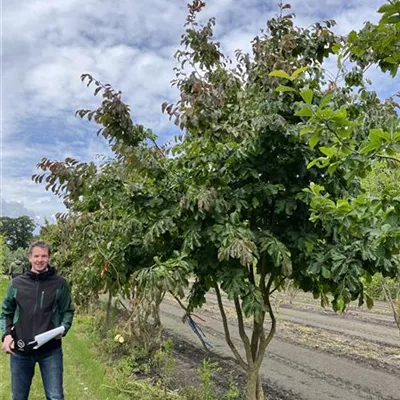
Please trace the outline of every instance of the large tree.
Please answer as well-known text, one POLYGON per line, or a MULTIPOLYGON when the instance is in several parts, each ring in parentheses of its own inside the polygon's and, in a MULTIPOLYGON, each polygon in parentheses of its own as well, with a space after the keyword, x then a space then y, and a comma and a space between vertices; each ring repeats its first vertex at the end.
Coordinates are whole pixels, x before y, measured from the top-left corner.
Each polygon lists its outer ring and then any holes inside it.
POLYGON ((364 65, 348 71, 341 66, 344 82, 340 88, 338 81, 328 81, 321 63, 334 53, 349 52, 345 42, 331 31, 333 20, 304 29, 295 27, 289 5, 281 5, 279 15, 268 22, 267 29, 253 40, 252 54, 237 52, 234 64, 223 55, 219 46, 213 39, 213 18, 204 25, 197 23, 198 14, 204 6, 203 2, 196 0, 190 6, 181 48, 176 55, 179 62, 175 84, 181 92, 177 103, 163 105, 163 109, 184 131, 177 144, 168 149, 157 146, 155 135, 140 125, 133 125, 129 107, 123 103, 121 93, 85 74, 82 79, 96 86, 95 94, 102 93, 103 101, 97 110, 81 110, 77 113, 103 125, 99 132, 109 141, 117 159, 102 171, 91 171, 89 164, 43 160, 39 166, 46 172, 34 178, 39 182, 46 176, 49 188, 66 196, 72 210, 85 222, 80 246, 91 249, 89 276, 96 276, 95 284, 116 283, 119 288, 135 269, 141 269, 145 278, 154 283, 157 276, 166 281, 173 276, 185 284, 184 274, 191 272, 196 278, 189 297, 189 310, 202 305, 209 290, 216 292, 228 343, 237 361, 247 373, 246 400, 263 398, 259 370, 267 348, 276 330, 276 320, 270 296, 289 278, 305 291, 310 291, 326 305, 330 294, 334 310, 343 310, 347 303, 358 298, 363 302, 364 290, 361 279, 378 271, 390 277, 397 273, 393 255, 399 252, 398 229, 399 204, 396 195, 370 197, 360 182, 377 160, 397 161, 399 140, 399 124, 393 103, 380 101, 376 94, 368 90, 363 81, 364 65), (244 352, 244 357, 231 339, 222 298, 222 290, 234 301, 244 352), (252 318, 251 334, 245 330, 244 316, 252 318), (172 271, 172 275, 155 274, 146 276, 146 271, 172 271), (108 168, 117 168, 118 174, 110 174, 111 179, 104 179, 108 168))
POLYGON ((4 216, 0 217, 0 234, 4 236, 5 242, 12 251, 16 250, 19 248, 27 248, 29 245, 29 243, 33 237, 33 233, 36 226, 36 223, 30 217, 26 216, 22 216, 15 218, 4 216))

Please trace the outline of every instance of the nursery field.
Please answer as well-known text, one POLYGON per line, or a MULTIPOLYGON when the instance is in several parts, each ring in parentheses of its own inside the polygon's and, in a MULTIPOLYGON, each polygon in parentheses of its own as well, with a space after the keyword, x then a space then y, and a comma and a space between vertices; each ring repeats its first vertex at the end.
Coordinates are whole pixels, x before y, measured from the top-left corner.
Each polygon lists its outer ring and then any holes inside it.
MULTIPOLYGON (((322 309, 312 298, 300 294, 292 304, 281 305, 277 333, 270 346, 262 367, 262 374, 265 382, 264 391, 267 399, 318 400, 336 399, 357 400, 367 399, 386 400, 400 399, 399 385, 400 367, 400 344, 399 333, 386 305, 378 302, 373 310, 360 309, 353 306, 344 314, 338 314, 322 309)), ((181 345, 177 347, 177 352, 189 364, 185 376, 190 380, 189 365, 195 366, 204 355, 199 341, 188 325, 182 323, 182 310, 170 299, 165 299, 162 309, 164 326, 175 339, 180 339, 181 345)), ((215 296, 209 295, 204 309, 195 313, 203 319, 195 318, 216 353, 223 357, 230 356, 230 350, 226 344, 215 296)), ((239 336, 235 324, 234 310, 232 306, 230 317, 231 337, 239 344, 239 336)), ((233 363, 224 363, 227 372, 235 369, 233 363)), ((229 301, 225 302, 229 311, 229 301)), ((235 377, 240 380, 240 374, 235 377)))

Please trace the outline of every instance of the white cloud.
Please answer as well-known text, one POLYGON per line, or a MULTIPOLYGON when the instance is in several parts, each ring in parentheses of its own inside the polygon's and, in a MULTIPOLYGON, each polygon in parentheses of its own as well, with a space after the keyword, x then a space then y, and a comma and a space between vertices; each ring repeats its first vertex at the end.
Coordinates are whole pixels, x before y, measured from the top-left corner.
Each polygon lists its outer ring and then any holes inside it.
POLYGON ((3 216, 8 216, 14 218, 22 215, 26 215, 31 217, 32 219, 35 215, 34 211, 26 208, 23 203, 19 201, 11 202, 13 201, 9 202, 5 201, 1 196, 0 201, 0 208, 1 210, 0 215, 3 216))

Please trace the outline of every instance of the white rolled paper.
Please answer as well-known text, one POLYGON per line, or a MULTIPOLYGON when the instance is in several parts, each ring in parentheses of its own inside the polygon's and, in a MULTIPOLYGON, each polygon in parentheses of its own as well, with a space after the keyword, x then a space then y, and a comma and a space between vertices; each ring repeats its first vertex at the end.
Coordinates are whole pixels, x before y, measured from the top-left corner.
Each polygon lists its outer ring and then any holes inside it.
POLYGON ((34 339, 37 344, 33 349, 36 349, 40 347, 44 344, 53 339, 59 335, 64 333, 66 331, 65 330, 64 326, 60 326, 60 327, 50 330, 35 336, 34 339))

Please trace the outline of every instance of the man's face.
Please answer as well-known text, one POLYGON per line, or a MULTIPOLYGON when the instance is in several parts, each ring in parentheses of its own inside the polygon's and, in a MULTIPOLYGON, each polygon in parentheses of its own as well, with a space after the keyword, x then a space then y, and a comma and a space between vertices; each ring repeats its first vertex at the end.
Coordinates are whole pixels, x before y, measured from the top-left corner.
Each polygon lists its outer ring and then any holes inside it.
POLYGON ((49 260, 49 256, 48 249, 39 247, 35 247, 32 249, 32 253, 28 256, 28 258, 31 264, 32 268, 31 267, 32 272, 39 273, 46 271, 48 267, 49 260))

